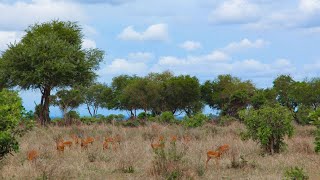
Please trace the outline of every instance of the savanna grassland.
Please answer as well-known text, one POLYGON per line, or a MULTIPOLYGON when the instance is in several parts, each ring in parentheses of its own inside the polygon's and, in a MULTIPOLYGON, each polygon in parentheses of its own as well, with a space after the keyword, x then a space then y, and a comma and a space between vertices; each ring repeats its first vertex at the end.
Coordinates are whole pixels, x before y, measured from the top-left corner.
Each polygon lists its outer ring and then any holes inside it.
POLYGON ((320 179, 320 156, 314 152, 314 136, 315 126, 295 126, 295 132, 292 138, 285 140, 287 147, 282 153, 271 156, 263 154, 259 145, 251 140, 245 141, 241 140, 240 133, 245 129, 244 125, 238 122, 234 122, 228 126, 220 126, 209 123, 201 127, 189 129, 176 125, 162 125, 148 122, 146 126, 134 127, 127 127, 108 125, 85 125, 65 127, 51 126, 46 128, 36 127, 18 140, 20 144, 20 151, 7 156, 1 162, 0 179, 7 179, 171 179, 274 179, 283 179, 285 170, 291 167, 297 166, 302 167, 310 179, 320 179), (79 145, 73 144, 71 148, 66 147, 64 152, 57 152, 55 140, 61 138, 72 141, 71 134, 81 134, 86 137, 95 137, 95 142, 86 149, 82 149, 79 145), (213 158, 209 163, 206 171, 205 166, 208 150, 213 150, 222 144, 228 144, 231 148, 222 156, 218 167, 213 158), (113 137, 117 135, 121 137, 120 145, 109 145, 110 149, 103 150, 103 140, 107 137, 113 137), (163 151, 156 151, 151 148, 151 143, 161 136, 165 137, 165 146, 163 151), (32 161, 27 160, 27 152, 33 149, 38 151, 38 156, 32 161), (176 136, 177 140, 173 143, 172 136, 176 136))

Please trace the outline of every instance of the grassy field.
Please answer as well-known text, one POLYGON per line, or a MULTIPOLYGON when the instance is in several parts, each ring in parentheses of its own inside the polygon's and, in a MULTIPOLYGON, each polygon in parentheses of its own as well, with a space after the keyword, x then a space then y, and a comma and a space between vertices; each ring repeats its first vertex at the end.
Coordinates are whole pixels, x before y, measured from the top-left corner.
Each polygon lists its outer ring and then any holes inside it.
POLYGON ((35 128, 20 139, 20 151, 13 156, 9 156, 0 163, 0 179, 7 179, 163 179, 177 177, 184 179, 283 179, 284 171, 288 168, 294 166, 302 167, 311 179, 320 179, 320 156, 314 153, 313 134, 314 128, 310 126, 297 126, 293 138, 285 140, 288 145, 283 153, 272 156, 262 154, 258 144, 252 141, 242 141, 239 133, 245 129, 242 124, 236 122, 226 127, 208 124, 200 128, 186 129, 180 126, 172 125, 165 126, 156 124, 149 124, 143 127, 133 128, 120 127, 109 125, 101 125, 62 127, 53 126, 46 128, 35 128), (66 148, 62 154, 56 151, 55 139, 61 136, 66 140, 72 140, 69 134, 81 134, 95 138, 95 142, 86 150, 82 150, 80 145, 74 145, 70 148, 66 148), (219 168, 212 159, 205 170, 206 152, 214 149, 221 144, 230 144, 230 150, 221 158, 219 168), (103 150, 102 146, 104 137, 111 137, 118 134, 123 138, 119 148, 103 150), (157 138, 161 135, 167 138, 164 154, 155 153, 150 145, 152 140, 157 138), (27 160, 27 152, 33 149, 39 151, 39 157, 33 162, 27 160), (174 135, 179 138, 174 146, 169 139, 174 135), (192 137, 190 141, 183 141, 182 136, 192 137), (173 147, 176 154, 169 153, 173 147))

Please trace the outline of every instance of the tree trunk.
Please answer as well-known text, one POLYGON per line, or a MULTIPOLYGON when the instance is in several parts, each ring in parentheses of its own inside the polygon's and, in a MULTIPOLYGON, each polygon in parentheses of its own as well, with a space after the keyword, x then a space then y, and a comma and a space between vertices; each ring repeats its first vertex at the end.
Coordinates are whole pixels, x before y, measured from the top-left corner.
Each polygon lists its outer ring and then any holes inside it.
POLYGON ((50 91, 51 91, 50 87, 45 87, 43 91, 42 97, 41 100, 41 104, 40 117, 41 125, 44 126, 48 123, 50 119, 49 116, 49 107, 50 103, 49 101, 50 91))

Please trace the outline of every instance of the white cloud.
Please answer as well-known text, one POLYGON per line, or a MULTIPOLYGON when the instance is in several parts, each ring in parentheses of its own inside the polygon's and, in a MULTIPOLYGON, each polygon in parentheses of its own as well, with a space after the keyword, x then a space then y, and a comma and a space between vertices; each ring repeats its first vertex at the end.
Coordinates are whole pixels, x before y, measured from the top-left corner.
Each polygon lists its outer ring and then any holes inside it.
POLYGON ((131 62, 125 59, 114 59, 111 63, 104 68, 99 71, 99 74, 103 76, 103 75, 114 74, 140 74, 145 73, 148 69, 148 67, 145 63, 141 62, 131 62))
POLYGON ((216 9, 213 10, 209 17, 209 21, 213 23, 220 24, 231 24, 246 23, 257 20, 260 16, 260 9, 258 5, 252 3, 247 0, 226 0, 219 4, 216 9))
POLYGON ((186 41, 178 46, 180 46, 180 47, 188 51, 192 51, 198 49, 202 47, 200 42, 192 41, 186 41))
POLYGON ((254 41, 250 41, 250 40, 245 38, 238 42, 232 42, 225 47, 224 50, 228 52, 232 52, 246 49, 259 48, 261 48, 267 45, 269 43, 262 39, 258 39, 254 41))
POLYGON ((167 24, 155 24, 150 26, 143 32, 137 32, 134 28, 133 26, 129 26, 124 29, 118 36, 119 39, 130 41, 165 41, 169 39, 168 31, 168 27, 167 24))
POLYGON ((82 43, 82 47, 85 49, 96 48, 96 44, 95 41, 94 41, 90 39, 84 39, 82 43))
POLYGON ((0 10, 1 14, 0 19, 0 28, 14 30, 20 30, 24 29, 30 25, 35 23, 40 22, 49 21, 53 19, 79 21, 87 19, 81 7, 74 3, 50 0, 33 0, 30 2, 25 2, 19 1, 12 3, 8 3, 0 2, 0 10))
POLYGON ((134 52, 136 53, 131 53, 128 55, 128 59, 131 61, 135 61, 138 62, 136 61, 140 62, 138 61, 146 62, 154 58, 154 55, 152 53, 148 52, 134 52))
POLYGON ((179 58, 172 56, 168 56, 160 57, 158 64, 162 66, 169 66, 188 65, 195 65, 211 63, 216 62, 220 62, 225 61, 229 59, 228 55, 220 51, 213 51, 212 53, 200 56, 189 56, 185 58, 179 58))
POLYGON ((24 33, 23 32, 13 31, 0 31, 0 51, 4 51, 6 48, 7 50, 7 48, 10 43, 19 42, 24 33))
POLYGON ((314 13, 320 10, 320 1, 318 0, 300 0, 299 3, 299 8, 302 12, 309 13, 314 13))

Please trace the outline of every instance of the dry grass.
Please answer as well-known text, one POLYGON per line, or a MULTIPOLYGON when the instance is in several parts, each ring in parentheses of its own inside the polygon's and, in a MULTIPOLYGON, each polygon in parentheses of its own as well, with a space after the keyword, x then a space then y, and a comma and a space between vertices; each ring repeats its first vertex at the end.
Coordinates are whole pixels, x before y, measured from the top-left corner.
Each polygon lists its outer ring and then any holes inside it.
MULTIPOLYGON (((163 179, 166 177, 153 174, 152 169, 154 164, 155 154, 150 145, 153 139, 160 135, 167 137, 167 142, 172 134, 179 137, 186 136, 191 136, 191 141, 183 144, 180 137, 177 142, 177 149, 185 152, 183 159, 178 162, 171 162, 167 163, 165 168, 169 169, 175 169, 179 168, 182 174, 181 179, 282 179, 285 169, 292 166, 298 166, 303 168, 308 174, 311 179, 320 179, 320 173, 319 169, 320 161, 320 156, 314 153, 313 137, 312 133, 315 128, 296 126, 296 132, 293 138, 286 140, 288 146, 286 151, 280 154, 273 156, 262 156, 259 146, 254 141, 241 141, 239 134, 244 128, 242 124, 234 123, 227 127, 221 127, 207 124, 204 127, 188 130, 176 125, 166 126, 151 124, 145 127, 133 128, 126 128, 120 127, 99 125, 72 127, 60 127, 36 128, 20 139, 20 152, 8 157, 0 163, 0 179, 121 179, 163 179), (86 150, 81 150, 80 145, 65 149, 64 153, 57 153, 55 145, 55 139, 60 136, 66 140, 72 140, 69 134, 76 134, 86 136, 95 137, 96 141, 86 150), (214 149, 221 144, 229 144, 231 148, 221 159, 219 168, 215 166, 214 160, 209 162, 208 171, 205 170, 206 151, 214 149), (103 141, 104 137, 111 137, 119 134, 123 140, 118 148, 114 150, 111 148, 107 150, 103 150, 103 141), (27 152, 32 149, 39 151, 39 157, 33 162, 27 160, 27 152)), ((165 148, 169 148, 170 144, 168 141, 165 148)))

